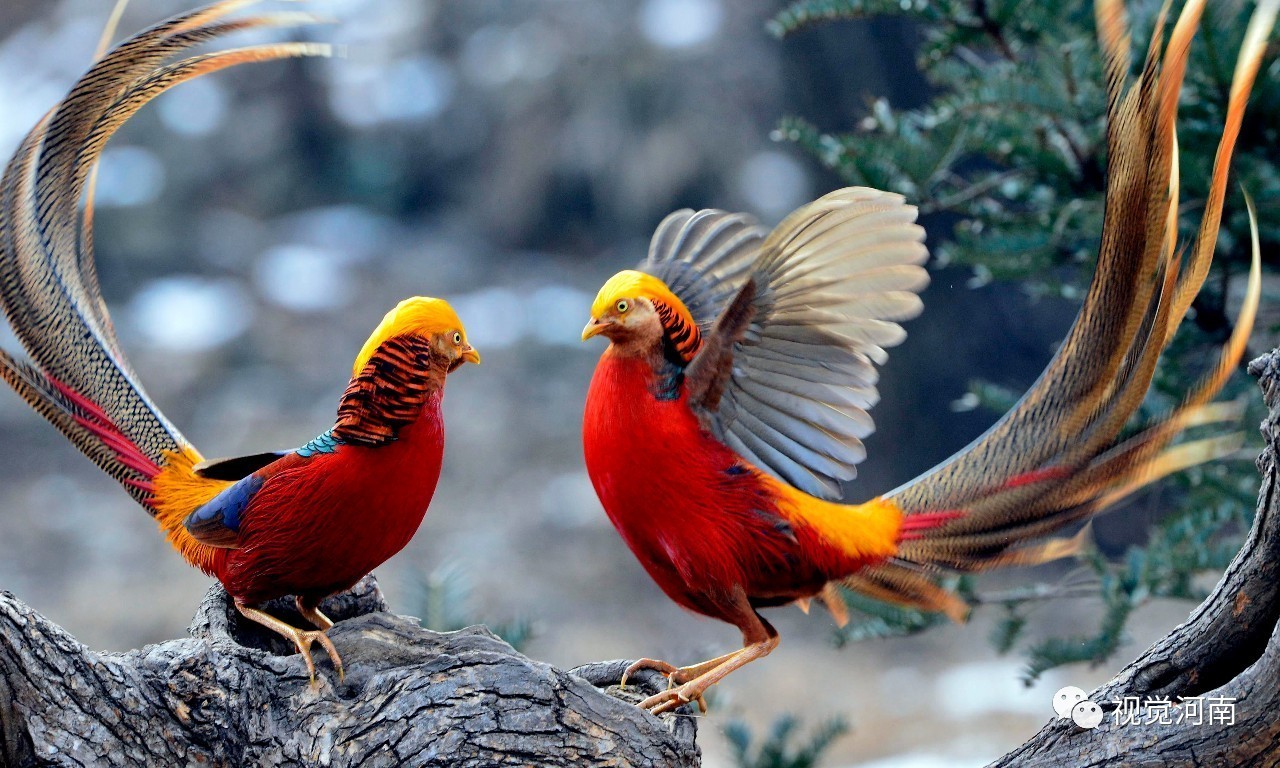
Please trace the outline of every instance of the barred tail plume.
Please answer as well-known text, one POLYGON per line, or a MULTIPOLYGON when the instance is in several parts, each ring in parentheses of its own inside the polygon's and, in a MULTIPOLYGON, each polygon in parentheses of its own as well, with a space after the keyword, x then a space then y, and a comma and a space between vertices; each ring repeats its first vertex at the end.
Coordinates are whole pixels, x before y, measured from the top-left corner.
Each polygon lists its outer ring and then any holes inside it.
MULTIPOLYGON (((55 108, 45 115, 19 145, 0 182, 0 306, 29 359, 0 350, 0 377, 98 466, 114 478, 160 521, 184 555, 195 543, 182 541, 180 520, 167 520, 164 499, 186 482, 165 468, 181 464, 187 478, 199 454, 146 395, 120 346, 98 284, 93 255, 92 172, 107 141, 141 107, 169 88, 207 73, 243 63, 291 57, 328 55, 328 46, 308 43, 265 44, 172 59, 191 47, 242 30, 307 23, 312 17, 298 13, 276 13, 229 19, 231 12, 252 4, 251 0, 227 0, 171 18, 129 39, 99 59, 55 108)), ((201 481, 198 495, 212 495, 222 485, 201 481)))
POLYGON ((974 572, 1006 565, 1038 563, 1077 552, 1085 534, 1068 539, 1043 539, 1064 526, 1087 519, 1146 484, 1175 471, 1233 453, 1241 446, 1238 434, 1169 445, 1187 427, 1236 419, 1241 413, 1237 404, 1210 402, 1242 359, 1260 297, 1260 261, 1255 224, 1252 269, 1240 318, 1215 367, 1171 414, 1133 437, 1122 440, 1119 435, 1144 398, 1158 360, 1205 280, 1217 239, 1230 162, 1243 114, 1280 2, 1264 0, 1258 4, 1242 45, 1204 211, 1194 240, 1186 249, 1178 246, 1179 180, 1175 118, 1189 47, 1205 6, 1203 0, 1187 1, 1163 48, 1166 7, 1159 17, 1140 76, 1129 82, 1129 32, 1120 0, 1098 0, 1096 16, 1104 55, 1108 98, 1108 165, 1105 218, 1095 276, 1069 335, 1037 382, 995 426, 945 463, 887 495, 905 514, 906 535, 895 557, 844 580, 846 587, 877 597, 963 618, 968 607, 937 580, 942 571, 974 572), (912 525, 922 515, 934 515, 930 525, 912 525), (957 513, 939 521, 938 513, 957 513))

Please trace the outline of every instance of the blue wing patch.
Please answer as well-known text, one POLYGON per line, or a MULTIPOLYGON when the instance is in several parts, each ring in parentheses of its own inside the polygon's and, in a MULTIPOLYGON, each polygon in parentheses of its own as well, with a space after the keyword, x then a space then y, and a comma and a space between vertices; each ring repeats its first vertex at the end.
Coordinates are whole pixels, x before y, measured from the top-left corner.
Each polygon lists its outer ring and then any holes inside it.
MULTIPOLYGON (((188 515, 183 525, 197 541, 210 546, 232 548, 239 546, 238 534, 241 523, 241 515, 266 481, 255 473, 244 477, 225 489, 208 502, 188 515)), ((309 458, 315 455, 335 453, 344 442, 329 430, 295 451, 301 458, 309 458)), ((276 458, 283 454, 262 454, 276 458)))
POLYGON ((250 475, 228 487, 208 502, 191 513, 184 522, 184 526, 197 541, 210 546, 232 548, 237 546, 242 513, 264 484, 264 478, 256 475, 250 475))
POLYGON ((296 454, 304 458, 308 458, 316 454, 325 453, 335 453, 338 447, 344 444, 344 441, 334 436, 332 428, 297 450, 296 454))

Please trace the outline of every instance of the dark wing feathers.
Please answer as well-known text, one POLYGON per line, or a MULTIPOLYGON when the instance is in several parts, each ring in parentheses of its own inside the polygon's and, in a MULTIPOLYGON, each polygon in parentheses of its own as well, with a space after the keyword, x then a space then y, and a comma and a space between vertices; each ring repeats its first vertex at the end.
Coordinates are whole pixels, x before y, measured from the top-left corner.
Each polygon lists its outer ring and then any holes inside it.
POLYGON ((714 434, 752 463, 815 496, 838 498, 841 482, 855 477, 854 465, 866 458, 862 440, 875 429, 867 410, 878 400, 876 367, 888 358, 884 350, 901 342, 906 333, 898 323, 917 316, 923 307, 917 293, 928 284, 923 229, 915 224, 916 212, 901 196, 864 188, 847 188, 832 193, 794 212, 765 238, 747 217, 714 211, 673 213, 657 230, 648 260, 639 268, 663 279, 707 331, 702 349, 685 372, 690 401, 714 434), (736 227, 743 233, 735 240, 725 234, 736 227))
POLYGON ((756 283, 749 279, 726 309, 722 312, 711 333, 707 335, 699 352, 686 368, 684 381, 690 405, 699 411, 716 410, 731 372, 734 346, 742 340, 755 314, 756 283))
MULTIPOLYGON (((220 18, 249 3, 231 0, 177 16, 131 38, 99 60, 60 103, 25 138, 4 172, 0 202, 0 307, 42 377, 64 386, 103 412, 110 425, 154 463, 161 461, 165 453, 190 447, 143 392, 119 344, 99 288, 93 257, 92 206, 87 204, 82 218, 79 210, 102 149, 122 123, 163 90, 204 73, 244 62, 328 52, 323 46, 303 44, 266 45, 207 54, 166 65, 164 61, 187 48, 237 30, 306 21, 300 14, 271 14, 220 22, 220 18)), ((25 379, 12 357, 0 357, 4 378, 102 468, 124 483, 146 505, 148 493, 92 432, 71 427, 65 409, 50 400, 42 388, 15 384, 25 379)))
POLYGON ((294 452, 291 451, 271 451, 257 454, 208 460, 197 463, 193 468, 193 472, 196 476, 208 479, 228 481, 237 481, 294 452))

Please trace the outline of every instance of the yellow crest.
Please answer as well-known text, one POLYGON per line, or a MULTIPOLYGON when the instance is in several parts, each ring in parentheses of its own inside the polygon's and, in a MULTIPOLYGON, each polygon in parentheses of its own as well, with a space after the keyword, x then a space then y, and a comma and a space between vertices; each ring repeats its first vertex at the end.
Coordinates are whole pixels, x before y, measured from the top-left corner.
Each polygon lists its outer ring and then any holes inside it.
POLYGON ((693 319, 684 304, 667 286, 662 280, 649 274, 633 270, 624 270, 614 275, 602 286, 592 306, 592 315, 598 317, 605 313, 619 300, 625 298, 642 298, 661 301, 681 313, 692 325, 693 319))
POLYGON ((410 335, 429 336, 435 334, 455 332, 462 334, 463 345, 467 343, 465 329, 453 308, 444 300, 426 297, 412 297, 402 301, 384 316, 383 320, 373 332, 361 350, 353 365, 353 377, 361 371, 382 343, 395 336, 410 335))
POLYGON ((592 317, 598 319, 610 310, 621 298, 642 298, 650 301, 658 315, 665 332, 685 362, 690 361, 700 347, 702 340, 697 324, 683 301, 676 296, 663 281, 656 277, 636 270, 624 270, 611 277, 600 290, 592 306, 592 317))

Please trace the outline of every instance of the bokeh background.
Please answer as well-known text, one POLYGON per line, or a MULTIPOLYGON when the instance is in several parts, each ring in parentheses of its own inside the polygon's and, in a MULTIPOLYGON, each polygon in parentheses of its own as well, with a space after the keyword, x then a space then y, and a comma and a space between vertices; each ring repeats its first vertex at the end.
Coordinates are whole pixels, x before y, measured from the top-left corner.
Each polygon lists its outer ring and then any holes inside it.
MULTIPOLYGON (((607 522, 582 468, 579 432, 583 395, 602 345, 578 342, 593 293, 608 276, 639 261, 655 223, 676 207, 747 210, 768 223, 839 184, 801 151, 770 139, 780 117, 800 113, 827 130, 855 126, 876 96, 909 107, 928 95, 913 65, 916 30, 892 20, 816 28, 779 42, 763 29, 779 0, 318 0, 307 5, 336 21, 295 36, 337 43, 341 57, 253 66, 202 79, 167 94, 128 124, 104 155, 98 198, 99 272, 123 342, 153 397, 207 456, 230 455, 301 444, 329 426, 354 353, 386 310, 407 294, 437 295, 454 302, 485 362, 451 377, 446 407, 449 438, 444 475, 426 523, 408 548, 377 572, 395 608, 414 613, 423 583, 447 571, 467 584, 474 619, 533 622, 529 655, 565 667, 603 658, 654 656, 687 663, 737 647, 736 630, 680 611, 650 582, 607 522)), ((1107 671, 1076 667, 1055 671, 1029 689, 1019 681, 1020 659, 997 655, 986 639, 995 615, 918 636, 834 649, 830 617, 779 608, 771 616, 785 637, 779 652, 722 684, 700 735, 708 766, 730 766, 722 726, 737 717, 760 729, 788 711, 812 723, 839 714, 854 726, 832 751, 830 765, 905 768, 981 765, 1030 735, 1051 715, 1050 696, 1065 683, 1091 688, 1107 671)), ((172 554, 146 515, 14 396, 0 395, 0 583, 96 649, 123 650, 181 635, 209 581, 172 554)), ((925 295, 926 312, 885 368, 870 455, 848 492, 851 501, 889 490, 963 446, 993 421, 996 414, 957 407, 971 378, 1024 389, 1044 365, 1075 311, 1067 301, 1030 298, 1015 286, 971 286, 965 270, 943 269, 925 295)), ((6 0, 0 7, 0 153, 6 154, 88 65, 111 3, 107 0, 6 0)), ((1050 603, 1032 616, 1036 635, 1067 632, 1097 621, 1088 600, 1050 603)), ((1155 603, 1130 625, 1134 652, 1186 615, 1187 603, 1155 603)), ((1122 540, 1159 513, 1158 492, 1099 525, 1101 541, 1122 540)), ((133 0, 121 29, 131 32, 189 6, 189 0, 133 0)), ((1068 565, 988 579, 985 588, 1065 576, 1068 565)))

